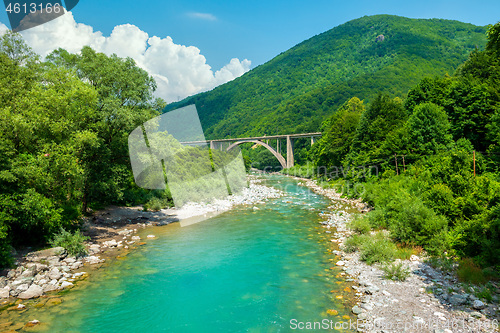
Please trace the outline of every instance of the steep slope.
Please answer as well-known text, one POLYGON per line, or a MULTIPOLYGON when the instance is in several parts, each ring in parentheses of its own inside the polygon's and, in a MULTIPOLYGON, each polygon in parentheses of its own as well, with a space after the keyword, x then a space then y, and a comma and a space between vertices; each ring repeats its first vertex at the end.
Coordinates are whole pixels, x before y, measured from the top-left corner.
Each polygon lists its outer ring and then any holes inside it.
POLYGON ((468 55, 475 47, 482 48, 486 44, 485 28, 455 21, 435 19, 428 20, 407 18, 387 15, 377 15, 353 20, 303 42, 233 81, 218 87, 211 91, 193 96, 179 102, 168 105, 166 111, 195 102, 207 138, 219 138, 248 135, 267 135, 319 130, 321 122, 347 99, 355 95, 368 101, 380 92, 403 97, 409 89, 426 76, 452 74, 458 66, 466 60, 468 55))

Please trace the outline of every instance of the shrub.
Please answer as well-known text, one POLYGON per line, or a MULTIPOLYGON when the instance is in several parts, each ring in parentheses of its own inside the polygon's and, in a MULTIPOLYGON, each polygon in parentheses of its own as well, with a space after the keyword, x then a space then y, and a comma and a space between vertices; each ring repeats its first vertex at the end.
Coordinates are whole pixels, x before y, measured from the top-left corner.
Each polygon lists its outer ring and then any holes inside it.
POLYGON ((361 250, 360 259, 364 261, 370 265, 376 262, 383 263, 392 260, 395 256, 397 250, 395 244, 388 239, 380 233, 379 233, 371 237, 367 237, 365 241, 361 244, 360 249, 361 250))
POLYGON ((477 284, 484 284, 488 281, 482 270, 471 258, 465 258, 459 261, 459 266, 457 272, 458 277, 461 282, 477 284))
POLYGON ((79 231, 72 233, 61 228, 57 235, 56 233, 50 243, 54 247, 61 247, 65 248, 70 255, 75 256, 82 256, 88 253, 83 242, 89 239, 86 237, 79 231))
POLYGON ((343 251, 350 253, 354 252, 360 249, 361 244, 365 241, 368 236, 355 234, 348 238, 347 238, 345 242, 344 241, 343 251))
POLYGON ((400 281, 405 281, 410 275, 410 269, 406 266, 401 262, 401 261, 397 263, 393 263, 389 265, 383 266, 382 269, 385 272, 384 277, 388 279, 400 281))
POLYGON ((482 288, 482 290, 481 290, 475 294, 475 296, 481 299, 483 298, 487 300, 489 302, 491 302, 493 298, 492 295, 491 291, 487 288, 482 288))
POLYGON ((147 210, 155 211, 159 211, 164 208, 168 208, 168 200, 166 199, 161 199, 157 197, 152 197, 144 206, 144 208, 147 210))
POLYGON ((359 215, 358 215, 350 222, 349 226, 352 230, 359 234, 367 234, 371 229, 370 223, 368 219, 363 216, 359 215))
POLYGON ((443 255, 440 257, 434 256, 429 258, 426 262, 434 268, 440 270, 444 272, 453 272, 455 271, 457 267, 457 263, 455 259, 446 257, 447 256, 443 255))

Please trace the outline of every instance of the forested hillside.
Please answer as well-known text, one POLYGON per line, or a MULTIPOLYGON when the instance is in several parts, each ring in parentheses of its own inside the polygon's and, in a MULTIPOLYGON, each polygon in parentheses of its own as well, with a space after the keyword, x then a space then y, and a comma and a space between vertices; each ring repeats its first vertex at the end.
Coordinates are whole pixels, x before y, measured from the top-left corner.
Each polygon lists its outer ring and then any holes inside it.
POLYGON ((357 96, 367 102, 372 101, 378 92, 383 92, 396 96, 404 97, 408 90, 423 78, 438 75, 452 74, 474 48, 483 49, 486 41, 485 28, 455 21, 434 19, 423 20, 384 15, 378 15, 353 20, 303 42, 237 79, 215 89, 167 106, 166 111, 195 102, 207 138, 220 138, 250 135, 267 135, 318 131, 324 118, 330 115, 351 96, 357 96))

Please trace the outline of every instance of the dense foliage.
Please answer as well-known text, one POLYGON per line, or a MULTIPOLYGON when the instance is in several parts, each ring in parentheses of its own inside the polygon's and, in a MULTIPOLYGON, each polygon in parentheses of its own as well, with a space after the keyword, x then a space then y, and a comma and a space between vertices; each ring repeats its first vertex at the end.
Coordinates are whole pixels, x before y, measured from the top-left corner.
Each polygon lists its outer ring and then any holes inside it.
POLYGON ((132 59, 123 59, 98 53, 87 47, 78 55, 59 50, 50 55, 47 62, 42 62, 26 45, 19 35, 9 32, 0 39, 0 266, 8 265, 10 246, 35 245, 45 245, 60 228, 70 230, 77 226, 78 218, 88 207, 101 206, 111 203, 131 203, 147 200, 150 194, 134 186, 127 149, 127 138, 130 131, 155 115, 164 107, 164 103, 151 97, 155 86, 153 79, 143 70, 137 67, 132 59))
MULTIPOLYGON (((311 156, 315 163, 316 170, 331 170, 318 176, 329 177, 332 184, 348 186, 354 183, 362 184, 363 191, 350 195, 359 195, 374 208, 366 217, 370 227, 389 229, 391 238, 397 243, 422 247, 432 254, 446 253, 471 258, 481 265, 500 267, 500 175, 499 171, 500 137, 500 22, 488 29, 488 41, 485 51, 474 50, 453 76, 426 78, 410 90, 404 101, 381 93, 367 106, 357 98, 350 99, 323 124, 325 134, 315 147, 311 156), (329 172, 340 169, 352 171, 345 173, 329 172), (379 172, 358 172, 368 168, 379 172)), ((303 172, 311 167, 294 169, 303 172)))

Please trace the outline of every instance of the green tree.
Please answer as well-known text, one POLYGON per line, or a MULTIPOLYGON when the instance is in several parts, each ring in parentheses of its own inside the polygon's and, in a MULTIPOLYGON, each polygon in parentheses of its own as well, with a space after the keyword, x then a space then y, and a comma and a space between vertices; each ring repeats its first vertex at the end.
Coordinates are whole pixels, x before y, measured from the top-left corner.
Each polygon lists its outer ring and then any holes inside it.
POLYGON ((323 136, 314 147, 314 153, 318 166, 340 166, 343 159, 349 153, 359 122, 361 115, 365 109, 363 102, 358 97, 353 97, 342 105, 328 120, 323 123, 323 136))
POLYGON ((380 163, 394 155, 395 151, 388 149, 391 145, 385 144, 387 138, 393 139, 398 136, 397 132, 403 127, 405 122, 408 117, 407 112, 403 107, 402 99, 397 98, 391 99, 388 95, 380 94, 362 114, 353 140, 350 154, 346 158, 345 162, 352 165, 370 165, 380 163))
POLYGON ((411 147, 417 152, 423 154, 429 154, 436 153, 440 149, 445 148, 452 140, 449 131, 451 126, 446 113, 442 107, 432 103, 424 103, 415 107, 415 108, 407 123, 411 147))
POLYGON ((153 97, 153 93, 156 88, 156 82, 144 70, 137 67, 133 59, 129 58, 123 59, 115 55, 107 56, 102 53, 97 53, 89 47, 84 47, 80 54, 71 54, 62 49, 56 50, 47 57, 48 61, 55 66, 61 66, 74 71, 78 77, 91 85, 96 91, 98 95, 96 106, 96 117, 89 128, 98 135, 88 145, 93 148, 81 155, 82 162, 85 166, 85 176, 83 204, 85 209, 90 202, 117 202, 125 200, 127 190, 134 186, 131 182, 130 164, 128 156, 128 134, 138 126, 157 115, 164 108, 165 104, 162 100, 153 97))

